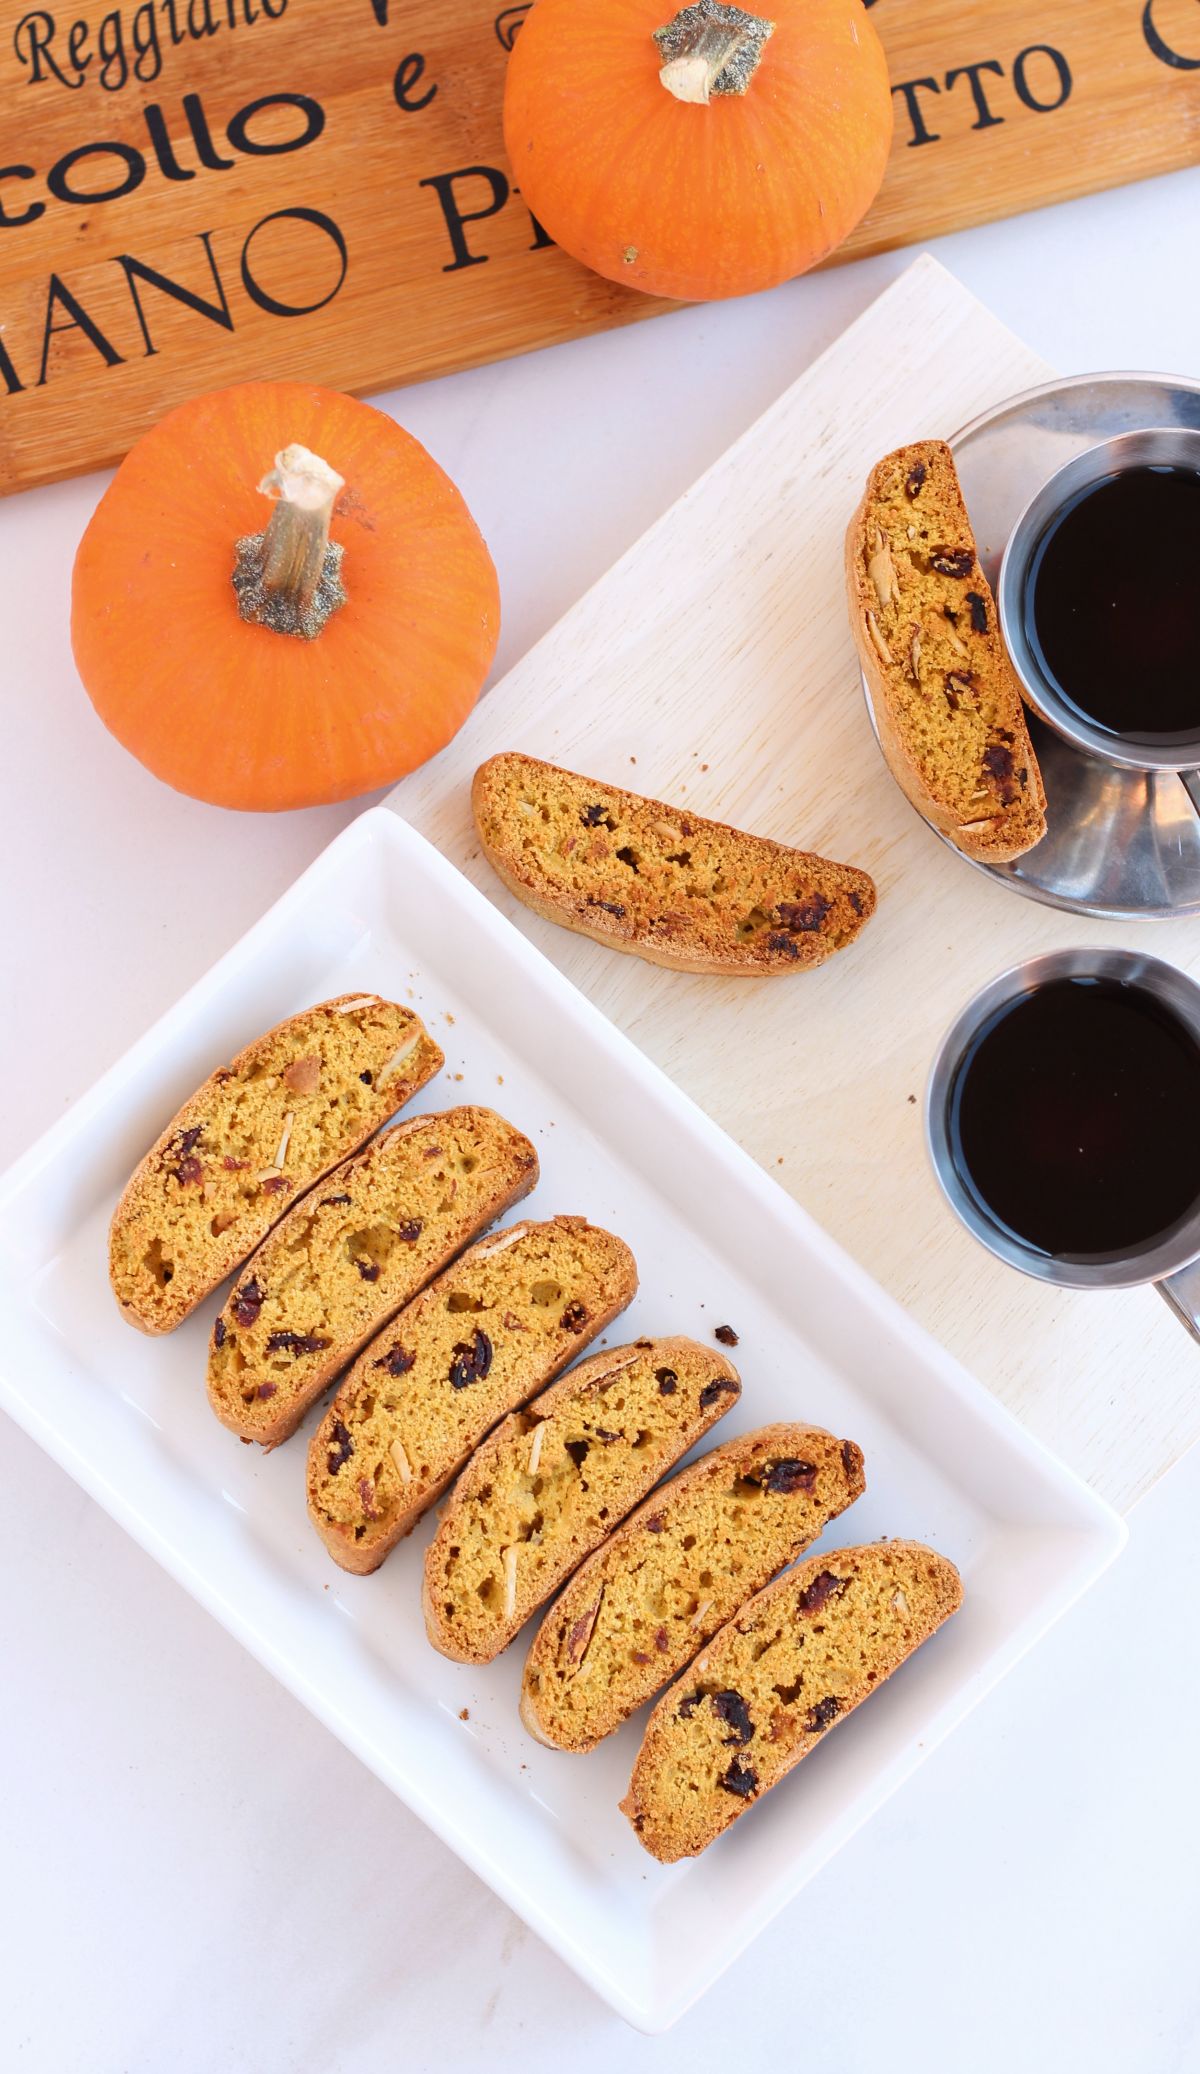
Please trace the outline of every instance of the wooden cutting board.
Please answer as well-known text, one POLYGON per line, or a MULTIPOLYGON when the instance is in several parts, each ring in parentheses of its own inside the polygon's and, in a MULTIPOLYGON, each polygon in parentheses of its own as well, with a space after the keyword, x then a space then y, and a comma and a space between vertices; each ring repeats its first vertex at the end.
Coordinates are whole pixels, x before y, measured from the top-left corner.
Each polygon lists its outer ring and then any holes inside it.
MULTIPOLYGON (((114 460, 165 408, 206 387, 266 374, 309 378, 356 391, 372 391, 652 314, 661 306, 587 274, 543 238, 508 179, 499 128, 504 62, 527 8, 476 0, 61 0, 46 8, 0 0, 0 489, 11 490, 114 460)), ((898 124, 889 175, 877 204, 845 253, 868 252, 1200 159, 1200 6, 1192 0, 1006 0, 975 10, 944 0, 871 0, 891 66, 898 124)))
MULTIPOLYGON (((1037 906, 975 871, 927 830, 889 777, 870 731, 843 600, 842 537, 871 462, 911 438, 945 434, 1051 371, 931 258, 914 264, 491 691, 451 748, 393 791, 388 802, 430 838, 610 1016, 1040 1437, 1123 1510, 1200 1434, 1200 1351, 1151 1288, 1099 1295, 1051 1290, 994 1261, 953 1219, 934 1183, 921 1136, 924 1083, 939 1039, 974 990, 1018 959, 1069 943, 1140 945, 1200 975, 1200 921, 1101 924, 1037 906), (515 747, 869 869, 879 885, 879 910, 856 944, 814 972, 757 981, 695 977, 653 968, 541 921, 510 897, 481 858, 468 806, 471 772, 487 754, 515 747)), ((779 1295, 802 1311, 806 1293, 800 1281, 779 1295)))

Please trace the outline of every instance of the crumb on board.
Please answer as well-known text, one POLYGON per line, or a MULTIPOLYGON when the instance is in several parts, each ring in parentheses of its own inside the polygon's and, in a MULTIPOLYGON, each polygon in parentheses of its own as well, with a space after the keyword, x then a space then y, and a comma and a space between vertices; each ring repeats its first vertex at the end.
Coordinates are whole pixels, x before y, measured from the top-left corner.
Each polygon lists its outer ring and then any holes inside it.
POLYGON ((915 1094, 910 1093, 907 1098, 908 1104, 911 1105, 916 1105, 916 1098, 915 1094))
POLYGON ((448 1012, 444 1012, 444 1018, 447 1023, 451 1025, 455 1023, 456 1019, 453 1013, 446 1011, 448 1012))
POLYGON ((720 1343, 727 1346, 733 1347, 738 1345, 740 1336, 730 1324, 720 1324, 714 1330, 714 1337, 720 1343))
POLYGON ((468 1708, 464 1707, 459 1710, 459 1714, 458 1718, 462 1721, 468 1721, 470 1717, 468 1708))
POLYGON ((464 1074, 461 1071, 454 1073, 453 1078, 455 1082, 462 1082, 464 1078, 464 1074))
POLYGON ((497 1085, 504 1086, 504 1075, 499 1073, 496 1075, 497 1085))

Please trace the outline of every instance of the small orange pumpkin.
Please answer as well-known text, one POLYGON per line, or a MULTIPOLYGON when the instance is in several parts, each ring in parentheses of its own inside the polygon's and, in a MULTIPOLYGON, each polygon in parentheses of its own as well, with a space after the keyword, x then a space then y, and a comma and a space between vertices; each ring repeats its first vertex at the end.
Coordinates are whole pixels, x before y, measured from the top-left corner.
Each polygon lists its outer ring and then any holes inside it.
POLYGON ((301 384, 260 382, 214 392, 181 405, 144 436, 124 460, 86 528, 73 569, 72 638, 77 667, 98 713, 113 734, 158 777, 193 797, 235 809, 279 810, 341 800, 397 780, 445 746, 473 708, 495 651, 500 599, 493 562, 459 491, 421 445, 386 415, 343 394, 301 384), (261 492, 275 500, 268 522, 261 492))
POLYGON ((662 0, 534 0, 509 61, 504 106, 505 144, 523 200, 556 243, 602 276, 656 295, 683 300, 722 298, 767 288, 806 270, 841 244, 868 209, 883 179, 894 121, 885 55, 860 0, 771 0, 772 20, 714 0, 698 0, 664 23, 662 0))

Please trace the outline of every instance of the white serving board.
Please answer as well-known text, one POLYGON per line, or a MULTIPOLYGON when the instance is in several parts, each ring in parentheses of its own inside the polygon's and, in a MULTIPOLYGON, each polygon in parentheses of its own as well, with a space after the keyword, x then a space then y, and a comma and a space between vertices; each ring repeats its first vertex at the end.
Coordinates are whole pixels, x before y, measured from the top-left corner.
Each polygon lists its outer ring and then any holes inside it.
MULTIPOLYGON (((1123 1523, 1030 1437, 430 847, 393 815, 377 810, 355 821, 249 934, 0 1182, 0 1281, 6 1324, 0 1359, 0 1403, 626 2017, 649 2030, 669 2024, 1113 1557, 1124 1539, 1123 1523), (185 1093, 252 1034, 321 997, 373 989, 412 999, 447 1050, 447 1068, 414 1108, 472 1100, 498 1105, 538 1143, 543 1177, 517 1216, 579 1211, 622 1232, 641 1268, 640 1296, 608 1339, 684 1330, 706 1339, 718 1322, 736 1325, 744 1396, 713 1437, 783 1417, 809 1418, 857 1439, 866 1452, 868 1492, 829 1532, 831 1547, 886 1534, 923 1538, 959 1563, 967 1592, 963 1612, 734 1832, 698 1861, 663 1869, 642 1851, 617 1808, 637 1748, 634 1724, 585 1759, 545 1750, 522 1733, 517 1712, 522 1647, 483 1670, 447 1663, 426 1644, 419 1606, 420 1563, 429 1522, 373 1578, 350 1578, 333 1566, 305 1519, 303 1438, 265 1457, 215 1423, 203 1389, 206 1344, 218 1297, 169 1338, 143 1339, 121 1320, 106 1282, 106 1225, 124 1177, 185 1093)), ((380 1883, 403 1876, 380 1847, 380 1883)))
POLYGON ((921 1105, 928 1067, 943 1032, 975 989, 1016 960, 1066 943, 1136 943, 1200 975, 1200 921, 1097 924, 1042 908, 986 880, 938 842, 893 784, 872 737, 843 601, 842 538, 872 461, 913 437, 951 434, 983 409, 1053 373, 928 255, 911 266, 497 685, 447 752, 388 797, 618 1024, 1035 1432, 1123 1510, 1200 1434, 1200 1353, 1151 1289, 1088 1296, 1037 1285, 990 1258, 952 1219, 933 1183, 922 1144, 921 1105), (880 910, 855 947, 815 972, 753 982, 681 976, 614 953, 532 917, 501 886, 480 857, 469 811, 469 776, 485 755, 514 747, 868 868, 880 885, 880 910))

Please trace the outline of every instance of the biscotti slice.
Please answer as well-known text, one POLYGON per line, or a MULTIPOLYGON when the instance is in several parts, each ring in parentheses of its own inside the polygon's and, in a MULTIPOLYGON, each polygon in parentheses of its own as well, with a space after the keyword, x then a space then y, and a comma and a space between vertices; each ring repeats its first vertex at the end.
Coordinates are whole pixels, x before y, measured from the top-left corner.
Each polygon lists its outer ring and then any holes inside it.
POLYGON ((360 1354, 311 1441, 308 1465, 308 1507, 313 1524, 337 1564, 358 1575, 373 1572, 453 1478, 496 1421, 544 1387, 631 1302, 638 1284, 634 1256, 620 1239, 578 1217, 561 1216, 547 1222, 515 1224, 473 1246, 411 1304, 360 1354))
POLYGON ((208 1395, 218 1419, 243 1438, 271 1448, 292 1434, 307 1409, 361 1348, 464 1247, 536 1183, 539 1162, 531 1142, 488 1108, 463 1107, 414 1119, 389 1130, 334 1172, 284 1219, 247 1263, 213 1329, 208 1365, 208 1395))
POLYGON ((650 1717, 623 1808, 644 1847, 663 1863, 698 1854, 811 1751, 829 1729, 862 1702, 959 1607, 963 1593, 954 1564, 917 1542, 892 1541, 812 1556, 752 1598, 658 1702, 650 1717))
POLYGON ((485 762, 475 774, 471 801, 484 852, 507 888, 538 914, 619 950, 689 972, 760 976, 812 967, 852 941, 876 907, 875 886, 866 873, 512 752, 485 762))
POLYGON ((736 1403, 741 1387, 735 1369, 721 1356, 684 1337, 642 1341, 595 1355, 569 1372, 523 1410, 509 1415, 478 1449, 448 1500, 424 1565, 424 1607, 428 1638, 441 1653, 461 1661, 487 1663, 504 1649, 529 1617, 711 1425, 736 1403))
POLYGON ((541 1624, 526 1661, 521 1698, 521 1718, 537 1740, 574 1753, 590 1750, 681 1670, 752 1594, 800 1555, 865 1488, 861 1449, 818 1428, 780 1422, 726 1442, 663 1485, 580 1567, 541 1624))
POLYGON ((881 746, 897 781, 921 813, 968 855, 991 862, 1014 859, 1033 847, 1045 832, 1045 796, 1016 676, 1000 635, 995 604, 981 566, 950 449, 941 441, 925 441, 900 449, 876 464, 847 535, 846 566, 851 622, 872 699, 881 746))
POLYGON ((412 1010, 370 994, 340 996, 280 1023, 215 1072, 182 1107, 133 1174, 113 1215, 110 1232, 110 1277, 119 1306, 127 1320, 150 1335, 174 1329, 253 1250, 299 1195, 354 1151, 441 1069, 445 1058, 412 1010))

